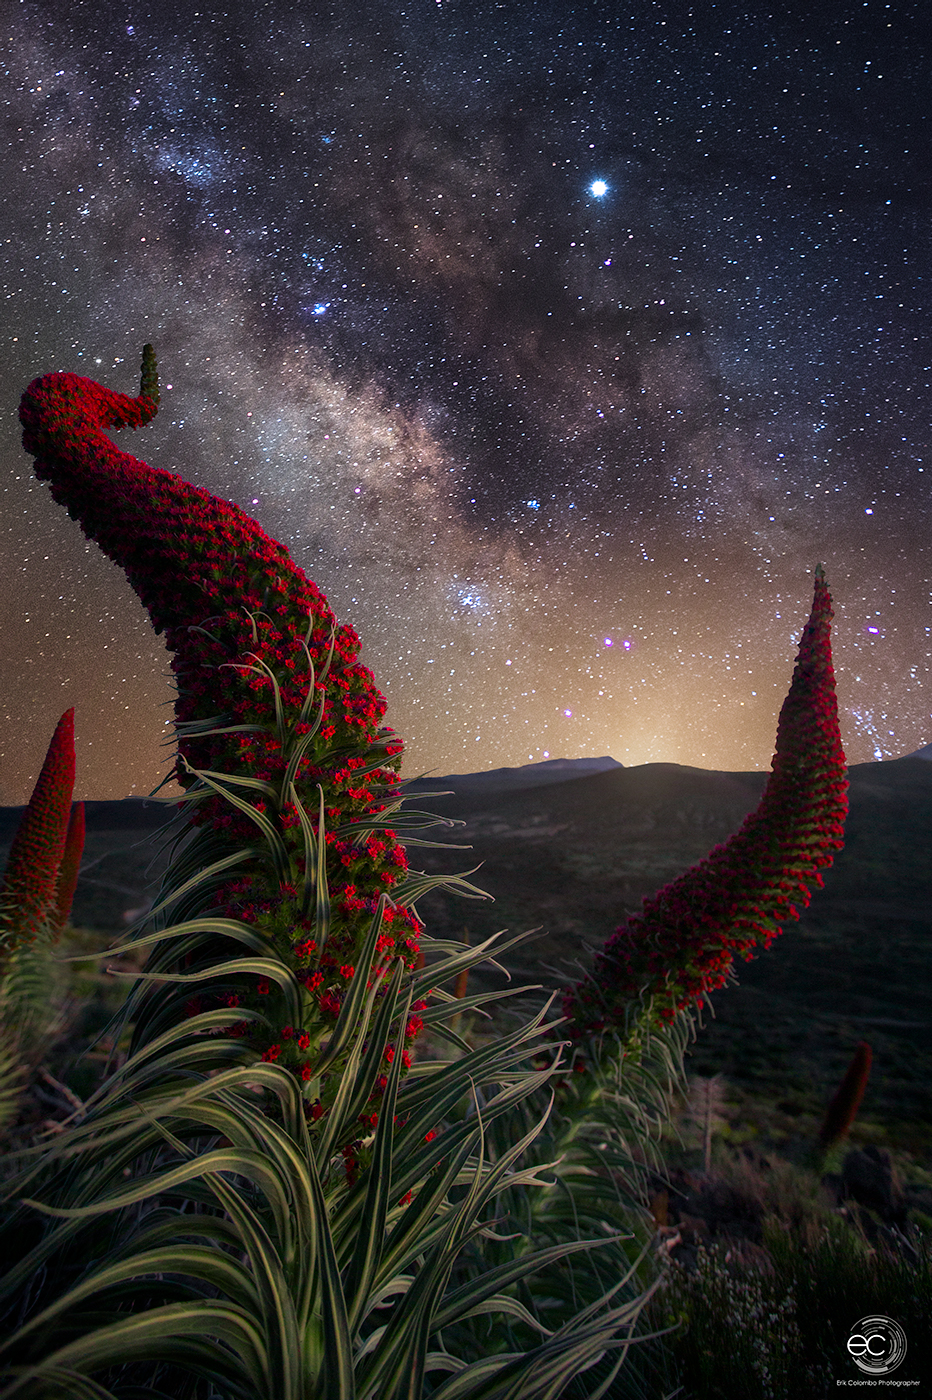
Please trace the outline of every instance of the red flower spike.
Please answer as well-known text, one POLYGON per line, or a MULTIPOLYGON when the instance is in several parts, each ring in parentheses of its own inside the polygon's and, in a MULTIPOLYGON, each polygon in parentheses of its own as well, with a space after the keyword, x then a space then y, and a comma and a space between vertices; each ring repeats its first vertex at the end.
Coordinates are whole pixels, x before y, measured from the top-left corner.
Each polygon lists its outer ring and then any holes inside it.
POLYGON ((0 957, 17 947, 35 940, 47 923, 53 925, 56 918, 56 888, 66 847, 75 775, 74 710, 70 709, 61 717, 51 741, 38 779, 12 842, 0 894, 0 957))
POLYGON ((644 903, 643 911, 618 928, 596 959, 593 974, 563 998, 571 1033, 578 1037, 625 1024, 625 1011, 640 998, 650 998, 653 1024, 671 1023, 676 1013, 728 982, 736 952, 747 960, 761 944, 768 946, 787 918, 799 918, 787 895, 803 908, 809 905, 811 884, 822 883, 817 870, 831 864, 834 851, 842 847, 848 787, 844 752, 841 746, 830 644, 831 600, 821 567, 816 570, 813 609, 803 632, 790 691, 781 710, 772 770, 760 804, 730 841, 714 849, 706 859, 644 903))
MULTIPOLYGON (((272 708, 269 677, 255 674, 257 661, 288 672, 290 660, 307 674, 301 641, 311 625, 310 651, 318 665, 326 654, 335 618, 324 597, 280 545, 239 508, 119 450, 103 429, 147 424, 157 411, 153 352, 144 351, 144 393, 136 400, 73 374, 48 374, 31 383, 19 407, 26 450, 36 456, 35 473, 50 484, 52 494, 125 572, 149 612, 157 632, 165 632, 179 684, 178 720, 191 721, 216 713, 218 668, 224 666, 227 708, 241 705, 249 717, 272 708), (267 624, 270 610, 281 617, 281 628, 267 624), (246 610, 257 615, 255 630, 246 610)), ((359 641, 351 627, 338 628, 328 688, 340 697, 329 726, 330 736, 347 743, 374 738, 386 706, 367 669, 356 663, 359 641)), ((241 750, 241 738, 226 735, 180 741, 179 754, 194 766, 229 771, 241 750)), ((284 699, 303 700, 300 679, 278 676, 284 699)))
POLYGON ((57 942, 69 919, 79 875, 85 837, 85 809, 83 801, 72 806, 56 888, 55 905, 52 917, 53 937, 57 942))
MULTIPOLYGON (((391 730, 378 728, 387 707, 370 671, 358 662, 359 639, 351 627, 338 627, 325 597, 278 543, 238 507, 121 451, 106 433, 112 428, 144 426, 157 412, 158 392, 154 352, 149 345, 143 351, 141 394, 135 400, 71 373, 46 374, 29 385, 20 405, 24 447, 36 457, 35 473, 106 554, 123 568, 170 650, 179 691, 175 720, 182 726, 223 714, 229 718, 220 727, 259 726, 246 733, 179 733, 178 781, 190 787, 193 768, 277 782, 288 766, 278 719, 292 725, 287 739, 310 734, 320 706, 323 723, 298 764, 294 785, 314 828, 319 807, 318 783, 325 791, 327 871, 332 914, 330 938, 340 944, 343 984, 349 981, 379 899, 408 866, 393 832, 373 837, 365 848, 332 839, 331 828, 379 815, 390 803, 403 749, 391 730), (313 707, 299 720, 311 682, 308 653, 314 665, 313 707)), ((306 966, 317 951, 315 939, 300 933, 298 885, 267 891, 260 877, 246 882, 233 879, 217 898, 217 913, 269 929, 289 901, 294 943, 281 950, 305 990, 307 1019, 317 1033, 339 1015, 345 987, 329 985, 332 973, 306 966)), ((200 803, 190 819, 233 841, 251 840, 255 829, 218 796, 200 803)), ((273 820, 300 873, 306 847, 297 808, 286 803, 280 814, 261 798, 252 805, 273 820)), ((402 939, 420 927, 413 913, 396 902, 392 923, 402 939)), ((246 999, 271 997, 271 985, 263 979, 246 999)))

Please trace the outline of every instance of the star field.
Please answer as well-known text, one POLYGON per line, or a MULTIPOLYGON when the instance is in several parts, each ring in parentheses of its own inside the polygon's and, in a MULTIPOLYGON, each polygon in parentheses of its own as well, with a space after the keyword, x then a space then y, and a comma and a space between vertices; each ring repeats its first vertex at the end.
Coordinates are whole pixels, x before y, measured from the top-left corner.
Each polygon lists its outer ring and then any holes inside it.
POLYGON ((171 691, 166 654, 124 578, 49 498, 18 443, 17 400, 35 374, 66 368, 136 393, 141 344, 156 345, 164 393, 155 424, 120 445, 240 505, 280 540, 353 626, 407 748, 406 775, 609 753, 626 765, 661 760, 739 771, 766 767, 819 561, 835 597, 835 658, 843 739, 850 763, 900 755, 932 740, 928 282, 932 269, 927 172, 930 30, 921 6, 874 1, 756 13, 744 6, 504 4, 428 0, 336 8, 273 3, 150 7, 23 0, 6 9, 0 276, 6 399, 0 468, 5 569, 0 598, 0 802, 24 802, 59 714, 76 705, 79 795, 96 799, 150 791, 162 777, 171 691))

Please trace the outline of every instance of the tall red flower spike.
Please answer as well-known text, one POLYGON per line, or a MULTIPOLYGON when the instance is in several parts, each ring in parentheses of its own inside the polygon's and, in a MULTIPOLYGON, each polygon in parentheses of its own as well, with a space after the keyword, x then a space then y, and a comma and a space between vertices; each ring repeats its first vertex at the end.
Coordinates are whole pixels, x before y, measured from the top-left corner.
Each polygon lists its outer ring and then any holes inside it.
POLYGON ((82 801, 72 807, 66 835, 64 850, 59 870, 51 922, 53 937, 56 941, 61 935, 70 915, 78 879, 85 838, 85 807, 82 801))
POLYGON ((781 711, 771 774, 759 806, 745 821, 740 831, 696 866, 644 902, 643 912, 619 927, 596 958, 593 973, 565 996, 564 1011, 576 1036, 624 1027, 632 1008, 648 1003, 653 1024, 672 1021, 676 1013, 727 983, 736 953, 749 960, 757 946, 768 947, 788 918, 799 918, 793 901, 806 908, 810 899, 809 884, 823 885, 819 868, 828 866, 843 843, 847 782, 845 758, 840 739, 830 641, 831 600, 822 569, 816 568, 813 609, 802 636, 791 687, 781 711))
POLYGON ((0 895, 0 962, 17 947, 35 940, 53 915, 58 877, 65 849, 75 776, 74 710, 70 709, 61 718, 53 735, 43 766, 12 843, 0 895))
MULTIPOLYGON (((358 663, 359 639, 351 626, 338 627, 325 597, 276 541, 238 507, 118 449, 104 429, 143 426, 157 413, 158 384, 153 347, 144 347, 141 393, 135 400, 71 373, 52 373, 32 381, 20 405, 24 447, 35 456, 35 473, 111 559, 121 566, 168 645, 177 682, 178 780, 190 787, 193 769, 272 782, 288 771, 281 736, 313 738, 291 776, 315 836, 319 826, 318 783, 324 790, 326 866, 331 904, 326 952, 322 956, 293 887, 272 888, 258 877, 233 881, 218 898, 217 911, 263 927, 280 941, 287 937, 292 967, 312 1000, 317 1021, 332 1025, 341 1007, 361 928, 367 928, 383 894, 405 878, 407 860, 392 831, 371 831, 364 842, 341 839, 333 828, 375 817, 394 799, 401 746, 392 730, 378 728, 387 706, 368 669, 358 663)), ((250 846, 257 834, 252 819, 219 796, 200 803, 191 819, 250 846)), ((408 908, 387 908, 379 953, 401 955, 410 967, 418 954, 418 920, 408 908)), ((300 814, 291 803, 273 817, 291 851, 304 853, 300 814)), ((255 994, 264 1005, 269 986, 259 981, 255 994)), ((256 813, 264 816, 264 802, 249 800, 256 813)))

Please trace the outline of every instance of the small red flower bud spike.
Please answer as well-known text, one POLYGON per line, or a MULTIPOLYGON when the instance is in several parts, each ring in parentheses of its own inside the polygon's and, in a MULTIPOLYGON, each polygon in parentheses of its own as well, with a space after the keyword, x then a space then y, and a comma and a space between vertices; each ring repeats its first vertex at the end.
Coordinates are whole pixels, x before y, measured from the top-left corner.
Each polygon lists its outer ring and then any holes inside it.
POLYGON ((819 1135, 819 1145, 822 1153, 826 1154, 848 1134, 856 1116, 866 1089, 872 1062, 872 1047, 866 1042, 860 1042, 857 1047, 843 1079, 829 1105, 819 1135))
POLYGON ((57 922, 56 891, 66 845, 75 776, 74 710, 70 709, 61 718, 53 735, 43 766, 12 843, 0 892, 0 964, 15 948, 34 941, 57 922))

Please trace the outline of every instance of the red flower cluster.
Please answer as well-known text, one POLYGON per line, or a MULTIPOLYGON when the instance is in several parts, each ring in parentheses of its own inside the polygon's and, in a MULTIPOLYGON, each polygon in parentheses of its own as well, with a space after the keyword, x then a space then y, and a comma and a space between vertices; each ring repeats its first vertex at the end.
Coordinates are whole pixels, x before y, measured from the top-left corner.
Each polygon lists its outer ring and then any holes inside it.
POLYGON ((72 795, 75 776, 74 709, 60 717, 38 779, 11 846, 0 894, 0 959, 16 947, 35 940, 46 927, 53 936, 58 936, 70 912, 83 846, 84 822, 83 803, 72 812, 72 795))
MULTIPOLYGON (((262 664, 277 674, 283 706, 301 709, 309 678, 303 638, 318 669, 328 650, 336 620, 323 595, 290 558, 289 552, 237 507, 119 450, 102 429, 145 424, 156 414, 156 402, 148 396, 132 399, 73 374, 49 374, 32 382, 19 407, 26 450, 36 455, 35 472, 107 555, 123 567, 159 632, 165 632, 180 690, 177 718, 181 723, 215 716, 221 698, 233 724, 268 722, 273 705, 273 683, 262 664)), ((350 626, 335 630, 335 654, 327 684, 316 682, 336 747, 375 736, 386 705, 368 669, 356 663, 360 640, 350 626)), ((280 745, 270 733, 181 740, 180 752, 194 767, 230 770, 230 760, 263 776, 275 772, 280 745)), ((356 800, 363 806, 372 797, 368 783, 360 783, 356 800)), ((327 774, 335 788, 353 765, 344 763, 342 772, 327 774)))
POLYGON ((780 716, 772 771, 760 804, 736 835, 687 873, 644 902, 643 912, 619 927, 596 958, 593 974, 567 994, 563 1004, 573 1034, 579 1036, 625 1025, 626 1011, 640 999, 649 1000, 653 1022, 671 1021, 678 1012, 728 981, 736 953, 749 960, 757 946, 768 947, 787 918, 799 918, 793 901, 805 908, 810 900, 809 884, 822 885, 819 867, 827 867, 842 844, 847 802, 846 762, 840 739, 830 641, 831 599, 820 567, 816 572, 813 609, 803 633, 791 687, 780 716))
MULTIPOLYGON (((274 784, 288 769, 288 751, 320 721, 298 764, 293 783, 317 836, 319 783, 326 797, 326 873, 332 902, 326 957, 316 950, 313 920, 303 917, 295 886, 274 887, 264 869, 229 883, 218 897, 217 911, 260 926, 292 962, 322 1028, 332 1024, 380 895, 403 878, 407 860, 392 832, 374 835, 363 845, 333 836, 330 828, 379 815, 393 798, 402 747, 391 730, 378 728, 387 706, 368 669, 358 662, 359 639, 352 627, 338 627, 325 597, 279 544, 238 507, 117 449, 104 429, 143 426, 156 414, 158 394, 154 352, 148 345, 143 352, 142 394, 135 400, 73 374, 55 373, 34 380, 20 404, 24 447, 36 457, 35 472, 107 555, 122 567, 171 651, 178 688, 179 783, 192 785, 190 768, 255 778, 274 784), (197 734, 197 727, 239 732, 197 734)), ((256 839, 253 821, 217 796, 198 805, 192 820, 247 846, 256 839)), ((291 802, 275 812, 260 798, 253 808, 271 819, 298 868, 303 868, 305 846, 300 814, 291 802)), ((419 924, 411 911, 401 908, 385 926, 386 947, 414 965, 419 924)), ((255 1047, 271 1053, 273 1037, 255 1047)), ((268 983, 255 988, 266 999, 268 983)))

